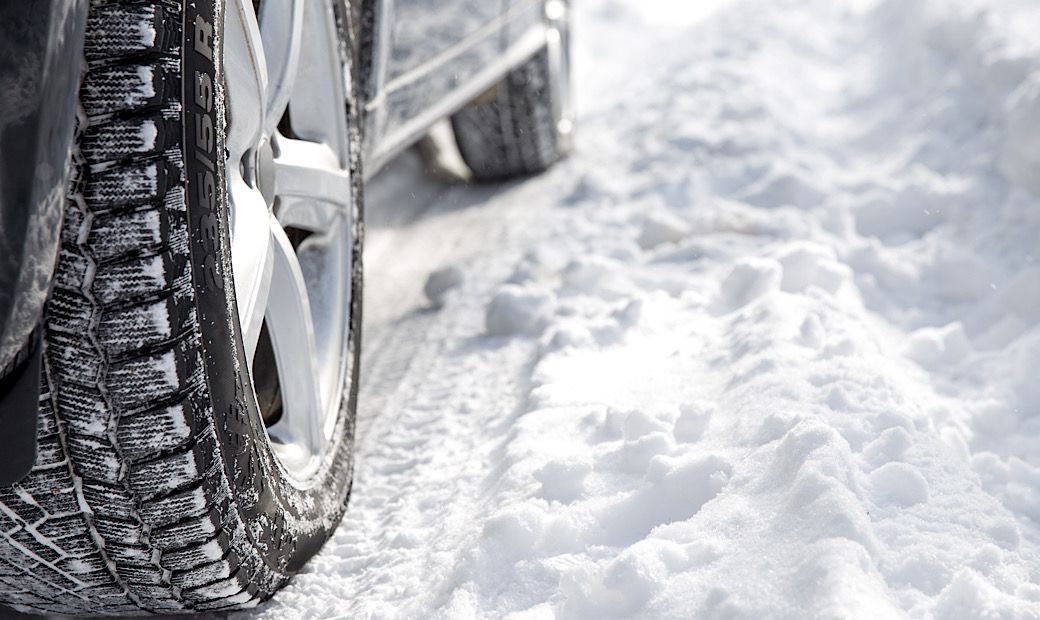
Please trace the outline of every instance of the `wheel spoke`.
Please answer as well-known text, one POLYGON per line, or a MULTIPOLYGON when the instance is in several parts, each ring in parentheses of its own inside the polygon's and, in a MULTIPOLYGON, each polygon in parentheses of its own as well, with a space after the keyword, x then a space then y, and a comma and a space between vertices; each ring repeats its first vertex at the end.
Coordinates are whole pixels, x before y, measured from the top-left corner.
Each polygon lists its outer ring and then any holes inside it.
POLYGON ((289 108, 292 126, 295 137, 326 144, 338 155, 341 164, 346 164, 349 149, 346 126, 346 94, 351 86, 346 79, 340 62, 334 14, 331 3, 322 1, 309 1, 304 4, 303 20, 306 37, 301 39, 296 80, 292 88, 292 103, 289 108), (326 84, 335 96, 327 97, 314 97, 316 83, 326 84))
POLYGON ((313 453, 317 452, 323 440, 322 424, 320 391, 318 385, 319 369, 314 366, 316 361, 314 333, 308 292, 301 269, 294 250, 283 229, 272 219, 271 234, 273 253, 271 287, 277 293, 268 300, 266 319, 276 360, 281 388, 286 410, 285 416, 276 427, 278 438, 283 444, 302 442, 313 453))
POLYGON ((272 135, 284 113, 290 97, 296 76, 299 59, 303 17, 303 0, 269 0, 261 4, 260 31, 267 63, 268 90, 267 94, 265 118, 263 125, 266 135, 272 135))
POLYGON ((247 362, 251 361, 255 353, 271 288, 273 260, 273 251, 270 232, 273 219, 261 194, 249 186, 235 173, 231 173, 230 196, 235 208, 232 226, 232 260, 234 282, 247 362))
POLYGON ((275 160, 276 194, 279 198, 278 220, 284 226, 290 226, 317 232, 328 230, 334 218, 344 215, 349 216, 348 210, 352 202, 352 187, 349 172, 341 169, 338 156, 326 145, 304 141, 279 138, 277 142, 279 153, 275 160))
POLYGON ((254 9, 251 0, 229 0, 224 28, 225 46, 225 75, 228 105, 228 121, 227 146, 229 153, 229 161, 236 165, 247 151, 259 143, 263 128, 267 94, 267 71, 263 45, 254 9))

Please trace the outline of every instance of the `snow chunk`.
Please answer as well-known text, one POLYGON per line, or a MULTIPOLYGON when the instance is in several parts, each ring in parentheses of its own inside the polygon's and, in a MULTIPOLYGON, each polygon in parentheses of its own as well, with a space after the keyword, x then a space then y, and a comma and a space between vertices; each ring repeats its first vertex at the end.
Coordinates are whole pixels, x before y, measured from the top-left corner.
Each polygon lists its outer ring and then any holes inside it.
POLYGON ((864 459, 875 468, 890 462, 902 460, 904 454, 911 446, 913 441, 909 433, 903 427, 894 427, 888 429, 864 448, 863 453, 864 459))
POLYGON ((971 569, 964 569, 956 574, 954 578, 941 593, 935 606, 935 616, 952 620, 973 620, 979 618, 1024 618, 1035 617, 1035 609, 1029 610, 1029 603, 1014 600, 1000 591, 977 572, 971 569))
POLYGON ((878 504, 891 504, 902 507, 907 507, 928 501, 929 493, 928 484, 923 475, 915 468, 904 463, 886 463, 871 473, 869 477, 875 500, 878 504))
POLYGON ((540 494, 544 499, 566 503, 571 502, 580 497, 583 491, 585 480, 592 470, 591 462, 583 457, 578 459, 555 460, 548 463, 535 472, 534 476, 542 485, 540 494))
POLYGON ((145 150, 154 148, 158 134, 158 129, 156 123, 153 121, 148 121, 142 124, 138 132, 141 146, 145 150))
POLYGON ((635 440, 655 432, 660 432, 666 430, 666 425, 655 417, 641 411, 630 411, 624 420, 622 428, 623 436, 628 440, 635 440))
POLYGON ((541 537, 546 525, 544 512, 529 504, 518 504, 509 507, 488 518, 483 527, 482 538, 496 550, 497 559, 510 564, 526 556, 541 537))
POLYGON ((814 313, 807 316, 803 321, 799 329, 799 342, 805 346, 815 349, 821 348, 825 342, 826 334, 822 323, 818 315, 814 313))
POLYGON ((638 241, 639 245, 644 249, 650 249, 666 243, 678 243, 690 234, 690 227, 685 222, 666 212, 647 216, 644 220, 642 229, 638 241))
POLYGON ((770 292, 777 290, 780 286, 782 270, 781 266, 777 261, 765 258, 746 257, 739 260, 723 282, 721 288, 721 303, 726 307, 734 310, 742 307, 770 292))
POLYGON ((677 440, 686 443, 690 443, 698 441, 702 438, 711 420, 711 411, 699 404, 685 404, 680 407, 680 414, 674 425, 674 435, 677 440))
POLYGON ((669 433, 657 431, 634 437, 626 438, 620 452, 624 470, 630 473, 639 474, 645 473, 653 460, 660 455, 667 455, 673 452, 675 448, 674 441, 669 433))
POLYGON ((955 322, 940 328, 923 328, 916 331, 911 334, 905 349, 906 355, 923 367, 930 369, 958 362, 970 353, 971 346, 965 333, 963 325, 959 322, 955 322))
POLYGON ((594 255, 573 260, 563 269, 562 278, 564 287, 572 292, 591 295, 597 295, 609 300, 616 300, 630 295, 633 287, 622 274, 623 270, 622 265, 617 261, 606 257, 594 255))
POLYGON ((424 293, 428 300, 437 308, 442 307, 446 296, 449 291, 458 288, 463 282, 463 275, 461 270, 457 267, 452 265, 435 270, 429 276, 424 286, 424 293))
POLYGON ((554 309, 554 299, 552 295, 539 289, 508 284, 501 286, 486 308, 486 326, 488 334, 495 336, 508 336, 520 334, 534 335, 541 332, 549 322, 554 309))
POLYGON ((802 243, 785 253, 778 259, 784 270, 780 288, 787 292, 800 292, 814 285, 832 294, 851 276, 851 271, 848 267, 837 262, 833 250, 822 245, 802 243))

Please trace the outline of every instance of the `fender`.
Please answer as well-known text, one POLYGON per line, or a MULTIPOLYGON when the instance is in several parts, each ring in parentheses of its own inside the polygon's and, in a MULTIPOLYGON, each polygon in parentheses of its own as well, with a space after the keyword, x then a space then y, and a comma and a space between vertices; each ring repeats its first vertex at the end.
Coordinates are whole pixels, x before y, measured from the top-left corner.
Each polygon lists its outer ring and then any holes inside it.
POLYGON ((0 460, 0 485, 11 485, 27 475, 35 462, 42 347, 39 327, 50 286, 57 254, 75 119, 75 103, 82 72, 82 48, 88 8, 87 0, 0 0, 0 448, 5 454, 0 460))

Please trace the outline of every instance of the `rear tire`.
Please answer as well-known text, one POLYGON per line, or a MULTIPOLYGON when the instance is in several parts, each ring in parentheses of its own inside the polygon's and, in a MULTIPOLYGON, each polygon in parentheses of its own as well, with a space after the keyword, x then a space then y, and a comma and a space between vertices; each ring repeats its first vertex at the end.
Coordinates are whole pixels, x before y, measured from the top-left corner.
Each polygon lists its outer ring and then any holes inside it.
POLYGON ((454 115, 451 119, 457 144, 463 160, 471 170, 473 179, 482 182, 493 182, 534 175, 542 172, 569 153, 572 147, 573 112, 570 76, 570 47, 568 4, 562 0, 550 0, 547 4, 549 44, 521 66, 513 70, 497 85, 454 115))
MULTIPOLYGON (((327 450, 307 481, 290 478, 273 451, 253 389, 238 319, 231 268, 228 199, 224 187, 223 67, 221 62, 222 0, 155 2, 96 0, 90 9, 72 180, 53 292, 44 323, 44 368, 39 411, 39 455, 30 476, 14 486, 0 489, 0 602, 23 612, 110 615, 240 609, 268 599, 320 549, 339 523, 350 491, 360 343, 361 257, 360 186, 355 190, 347 379, 327 450), (196 132, 207 123, 213 130, 212 149, 200 149, 196 132), (211 35, 213 55, 207 60, 197 41, 211 35), (212 99, 198 96, 203 82, 215 84, 212 99)), ((347 14, 337 9, 339 36, 348 36, 347 14)), ((361 179, 356 147, 350 172, 361 179)), ((356 119, 350 119, 351 137, 357 139, 356 119)))

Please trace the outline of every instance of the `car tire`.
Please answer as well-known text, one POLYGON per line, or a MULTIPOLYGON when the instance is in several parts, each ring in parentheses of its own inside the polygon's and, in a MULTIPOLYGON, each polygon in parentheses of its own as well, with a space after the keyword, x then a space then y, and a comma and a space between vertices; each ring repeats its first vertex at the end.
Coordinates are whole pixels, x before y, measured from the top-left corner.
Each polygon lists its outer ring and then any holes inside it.
MULTIPOLYGON (((22 612, 97 615, 160 614, 247 608, 274 595, 320 548, 338 525, 350 493, 361 315, 361 198, 357 119, 347 118, 351 151, 348 164, 353 189, 349 198, 349 309, 342 384, 324 439, 304 479, 285 465, 258 404, 236 301, 229 202, 225 186, 224 64, 221 59, 224 5, 223 0, 150 1, 92 1, 85 45, 86 70, 79 97, 80 110, 69 199, 62 230, 59 262, 43 325, 44 367, 39 409, 38 456, 32 472, 18 484, 0 489, 0 602, 22 612)), ((338 37, 350 37, 349 16, 338 2, 326 6, 338 37)))
POLYGON ((479 182, 494 182, 529 176, 543 172, 570 152, 572 147, 573 113, 570 73, 570 32, 568 3, 561 0, 550 0, 547 5, 549 43, 527 62, 510 72, 500 83, 452 116, 451 120, 460 154, 472 173, 472 178, 479 182))

